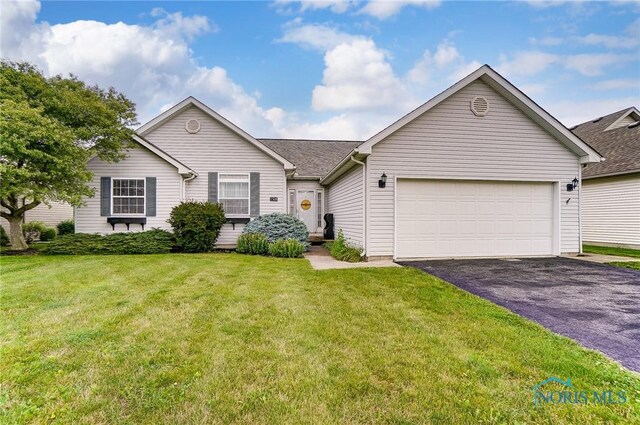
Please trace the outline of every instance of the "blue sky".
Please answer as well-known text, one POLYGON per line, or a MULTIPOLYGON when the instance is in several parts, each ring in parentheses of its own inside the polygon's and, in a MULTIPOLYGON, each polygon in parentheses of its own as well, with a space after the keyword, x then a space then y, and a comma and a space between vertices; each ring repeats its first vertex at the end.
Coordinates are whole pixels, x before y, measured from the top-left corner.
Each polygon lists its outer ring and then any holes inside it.
POLYGON ((258 137, 367 138, 486 62, 568 126, 633 105, 640 105, 640 7, 637 2, 454 2, 427 0, 370 1, 180 2, 27 2, 2 2, 2 58, 35 62, 46 74, 73 73, 88 82, 114 86, 136 102, 141 123, 191 94, 258 137))

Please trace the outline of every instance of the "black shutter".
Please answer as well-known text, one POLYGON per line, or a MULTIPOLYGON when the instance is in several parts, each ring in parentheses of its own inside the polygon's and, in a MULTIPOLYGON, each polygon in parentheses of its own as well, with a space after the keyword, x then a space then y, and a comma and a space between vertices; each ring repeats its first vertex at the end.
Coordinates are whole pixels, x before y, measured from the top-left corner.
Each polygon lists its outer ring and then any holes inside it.
POLYGON ((218 202, 218 172, 208 172, 208 201, 214 203, 218 202))
POLYGON ((100 192, 100 216, 110 216, 111 210, 111 177, 101 177, 100 192))
POLYGON ((260 214, 260 173, 256 172, 252 172, 250 175, 250 217, 258 217, 260 214))
POLYGON ((147 217, 152 217, 156 216, 156 177, 146 177, 145 187, 146 201, 145 209, 147 217))

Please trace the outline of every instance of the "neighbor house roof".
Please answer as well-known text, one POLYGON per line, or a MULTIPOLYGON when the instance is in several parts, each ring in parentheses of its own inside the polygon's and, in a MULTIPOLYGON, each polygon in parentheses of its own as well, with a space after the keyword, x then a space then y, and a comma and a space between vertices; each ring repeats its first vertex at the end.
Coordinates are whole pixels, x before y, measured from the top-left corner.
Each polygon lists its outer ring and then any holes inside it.
POLYGON ((640 120, 640 111, 633 106, 596 119, 580 124, 571 130, 606 157, 606 162, 589 164, 582 170, 582 178, 589 178, 609 176, 640 172, 640 125, 633 125, 640 120))
POLYGON ((156 117, 136 130, 139 136, 143 136, 163 123, 175 115, 192 106, 198 108, 215 120, 223 125, 279 162, 288 170, 292 170, 296 168, 292 163, 266 146, 237 126, 192 96, 190 96, 156 117))
POLYGON ((320 178, 324 176, 350 152, 363 142, 359 141, 317 140, 295 139, 257 139, 262 143, 296 165, 296 172, 294 176, 300 178, 307 177, 320 178))
POLYGON ((363 157, 372 153, 372 147, 415 119, 419 117, 454 94, 475 81, 480 80, 496 91, 556 139, 579 157, 581 163, 599 162, 605 159, 600 154, 568 129, 555 118, 537 104, 516 87, 489 66, 485 64, 467 76, 370 138, 351 152, 322 179, 320 183, 327 184, 348 170, 351 165, 349 161, 350 156, 363 157))

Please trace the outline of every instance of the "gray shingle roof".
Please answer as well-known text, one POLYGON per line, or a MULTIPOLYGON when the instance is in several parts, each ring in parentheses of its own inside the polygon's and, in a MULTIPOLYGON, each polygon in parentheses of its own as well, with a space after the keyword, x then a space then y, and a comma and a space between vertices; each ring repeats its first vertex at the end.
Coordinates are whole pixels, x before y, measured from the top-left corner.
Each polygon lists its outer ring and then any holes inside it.
POLYGON ((607 131, 603 131, 624 114, 632 108, 627 108, 601 118, 581 124, 571 130, 582 139, 606 158, 604 162, 588 164, 583 170, 582 174, 583 178, 589 178, 640 172, 640 126, 629 128, 625 126, 607 131))
POLYGON ((277 153, 291 162, 296 166, 296 173, 298 177, 323 177, 343 159, 356 147, 363 143, 359 141, 314 140, 286 139, 258 139, 258 140, 277 153))

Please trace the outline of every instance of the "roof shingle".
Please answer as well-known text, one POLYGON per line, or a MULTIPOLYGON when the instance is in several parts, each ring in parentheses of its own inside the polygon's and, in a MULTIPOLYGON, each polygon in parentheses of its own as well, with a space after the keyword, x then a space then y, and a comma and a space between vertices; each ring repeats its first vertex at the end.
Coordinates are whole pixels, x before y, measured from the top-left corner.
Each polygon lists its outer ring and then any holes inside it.
POLYGON ((363 143, 358 141, 316 140, 290 139, 257 139, 262 143, 277 153, 291 162, 296 166, 296 177, 323 177, 356 147, 363 143))
POLYGON ((599 152, 605 158, 604 162, 587 164, 582 173, 583 178, 591 178, 640 172, 640 125, 630 128, 626 125, 612 130, 604 130, 629 111, 632 108, 626 108, 598 119, 581 124, 571 130, 575 134, 599 152))

